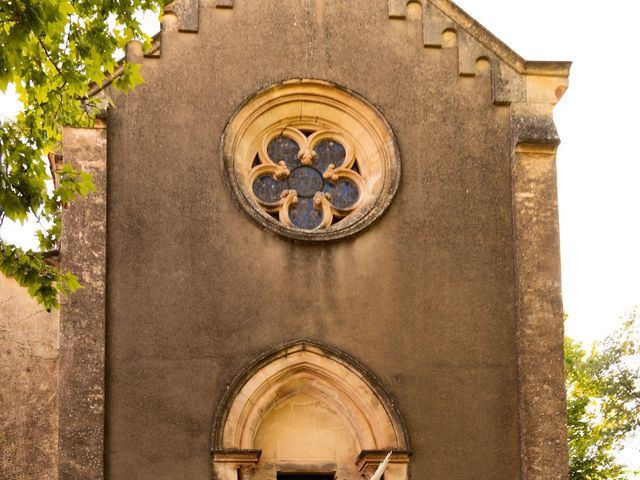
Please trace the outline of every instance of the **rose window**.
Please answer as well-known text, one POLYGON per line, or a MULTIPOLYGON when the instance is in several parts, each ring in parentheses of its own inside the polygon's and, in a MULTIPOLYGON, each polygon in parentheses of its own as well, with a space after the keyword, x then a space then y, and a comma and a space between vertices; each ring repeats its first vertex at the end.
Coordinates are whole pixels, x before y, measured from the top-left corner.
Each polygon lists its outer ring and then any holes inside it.
POLYGON ((250 176, 250 181, 253 193, 261 206, 286 226, 308 230, 321 229, 329 227, 358 208, 365 187, 365 183, 358 169, 353 147, 336 132, 329 130, 320 130, 313 132, 304 132, 292 127, 277 131, 277 136, 269 135, 265 137, 262 147, 256 156, 250 176))
POLYGON ((400 176, 400 163, 395 138, 389 125, 373 105, 355 93, 324 81, 295 79, 265 88, 243 103, 231 118, 222 135, 221 152, 224 178, 236 204, 257 224, 282 236, 299 241, 333 241, 361 231, 381 216, 389 205, 397 189, 400 176))

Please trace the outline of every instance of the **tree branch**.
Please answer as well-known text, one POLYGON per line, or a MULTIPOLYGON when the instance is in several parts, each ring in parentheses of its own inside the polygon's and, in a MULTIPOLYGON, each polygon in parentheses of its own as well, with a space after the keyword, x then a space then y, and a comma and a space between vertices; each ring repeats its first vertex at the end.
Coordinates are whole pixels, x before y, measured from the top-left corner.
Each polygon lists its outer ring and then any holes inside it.
POLYGON ((60 76, 63 76, 62 72, 55 62, 54 62, 49 53, 47 49, 39 36, 37 36, 38 41, 44 52, 47 58, 55 68, 60 76))

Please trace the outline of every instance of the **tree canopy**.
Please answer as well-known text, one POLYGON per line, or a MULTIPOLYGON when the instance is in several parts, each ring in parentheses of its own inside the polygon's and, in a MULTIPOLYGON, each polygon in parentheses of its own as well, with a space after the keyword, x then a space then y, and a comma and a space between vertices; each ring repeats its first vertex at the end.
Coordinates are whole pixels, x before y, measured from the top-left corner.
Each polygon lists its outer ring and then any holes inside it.
POLYGON ((81 286, 70 272, 62 272, 48 260, 47 252, 58 250, 60 239, 60 210, 79 195, 86 195, 94 189, 90 175, 76 170, 68 163, 55 173, 47 156, 59 149, 62 125, 91 126, 99 112, 98 101, 87 95, 90 85, 100 85, 119 68, 123 69, 112 85, 125 92, 142 82, 138 64, 115 61, 116 55, 132 39, 142 40, 148 48, 151 40, 143 33, 136 13, 142 10, 160 10, 163 0, 5 0, 0 3, 0 92, 6 92, 9 85, 14 83, 24 108, 16 119, 0 123, 0 226, 5 218, 21 223, 34 217, 43 227, 39 234, 40 252, 27 251, 0 240, 0 272, 14 278, 48 309, 57 307, 59 294, 75 290, 81 286), (55 174, 57 180, 54 188, 49 181, 55 174))
POLYGON ((632 311, 624 325, 610 337, 598 343, 587 353, 580 343, 567 338, 565 342, 565 356, 568 410, 570 480, 621 480, 629 478, 627 468, 615 457, 625 443, 640 426, 640 326, 637 322, 639 310, 632 311))

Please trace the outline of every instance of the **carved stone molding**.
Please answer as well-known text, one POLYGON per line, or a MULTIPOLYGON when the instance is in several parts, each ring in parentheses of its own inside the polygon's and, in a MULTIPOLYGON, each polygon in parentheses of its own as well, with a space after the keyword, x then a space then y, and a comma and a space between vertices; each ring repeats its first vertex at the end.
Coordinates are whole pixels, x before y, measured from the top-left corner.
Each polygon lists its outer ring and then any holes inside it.
MULTIPOLYGON (((407 450, 393 450, 387 468, 384 474, 384 478, 388 480, 404 480, 408 478, 408 469, 411 452, 407 450)), ((388 453, 388 450, 363 450, 358 456, 356 460, 356 464, 363 480, 371 477, 388 453)))
POLYGON ((253 470, 257 464, 260 458, 262 452, 258 450, 226 449, 220 449, 216 450, 212 450, 212 464, 215 477, 219 480, 237 480, 251 478, 246 474, 253 470), (239 471, 245 473, 244 475, 239 475, 239 471))
POLYGON ((225 129, 222 140, 223 173, 236 202, 258 224, 291 239, 309 241, 331 241, 353 234, 367 227, 385 211, 397 190, 400 176, 400 159, 393 132, 380 113, 362 97, 328 82, 313 80, 291 80, 260 91, 236 112, 225 129), (302 217, 304 213, 309 222, 296 222, 294 216, 302 217), (298 186, 299 180, 306 182, 305 193, 298 186))
POLYGON ((274 478, 280 471, 333 472, 338 480, 351 479, 370 474, 390 450, 394 452, 385 477, 389 480, 404 480, 408 479, 409 445, 403 422, 391 401, 374 378, 351 359, 327 347, 307 341, 302 341, 287 345, 257 361, 233 382, 217 414, 212 435, 212 453, 213 467, 220 480, 237 480, 238 469, 245 468, 243 478, 262 480, 274 478), (307 439, 309 434, 314 436, 313 447, 298 448, 297 444, 307 439), (339 438, 348 449, 335 444, 339 438), (314 422, 306 423, 306 418, 313 418, 314 422), (327 420, 318 422, 317 417, 327 420))
POLYGON ((555 153, 555 149, 561 142, 553 118, 553 110, 562 97, 568 87, 568 78, 560 76, 556 77, 528 75, 526 79, 526 101, 511 104, 511 123, 513 143, 520 149, 533 146, 538 149, 543 147, 555 153))

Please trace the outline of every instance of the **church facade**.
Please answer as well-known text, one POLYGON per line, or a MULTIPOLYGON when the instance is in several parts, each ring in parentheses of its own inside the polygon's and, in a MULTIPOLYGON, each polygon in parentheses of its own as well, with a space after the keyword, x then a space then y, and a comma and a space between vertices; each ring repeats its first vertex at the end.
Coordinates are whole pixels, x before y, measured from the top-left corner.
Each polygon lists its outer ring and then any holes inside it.
POLYGON ((167 6, 162 32, 149 53, 134 41, 127 50, 127 62, 141 63, 145 83, 125 96, 105 87, 95 94, 112 97, 113 103, 92 129, 64 129, 63 158, 92 173, 98 192, 72 205, 63 215, 62 268, 74 270, 84 286, 60 308, 55 477, 63 479, 367 480, 389 451, 385 480, 427 479, 560 480, 567 476, 566 423, 555 157, 559 140, 551 114, 568 85, 569 63, 525 61, 448 0, 302 0, 180 0, 167 6))

